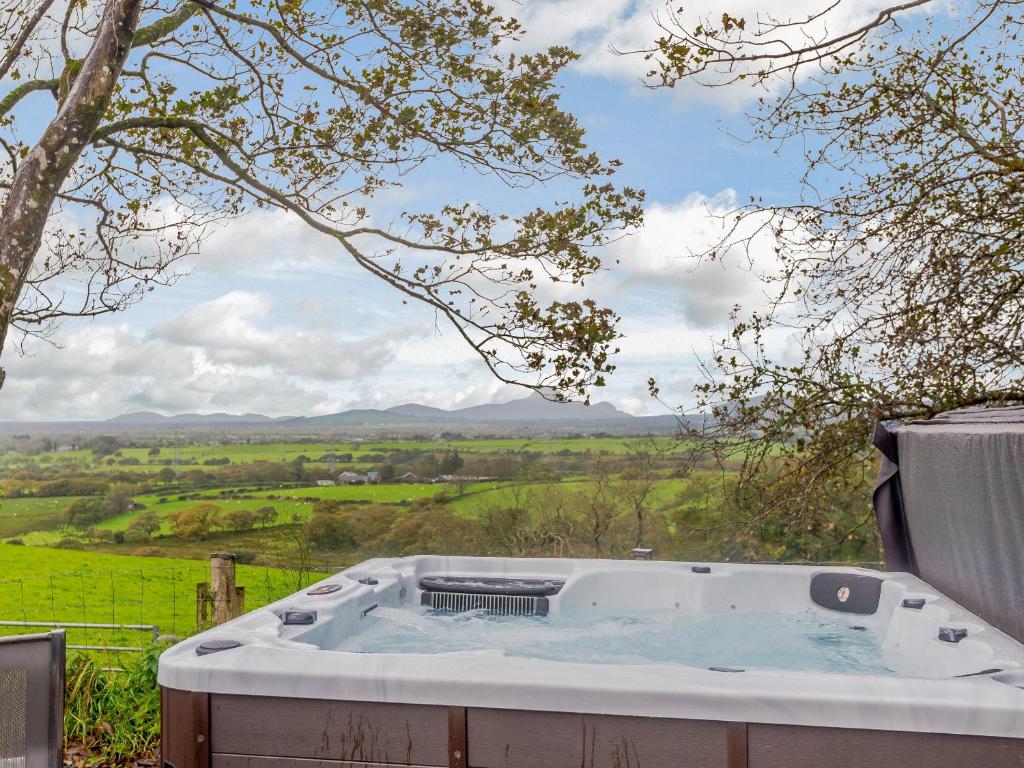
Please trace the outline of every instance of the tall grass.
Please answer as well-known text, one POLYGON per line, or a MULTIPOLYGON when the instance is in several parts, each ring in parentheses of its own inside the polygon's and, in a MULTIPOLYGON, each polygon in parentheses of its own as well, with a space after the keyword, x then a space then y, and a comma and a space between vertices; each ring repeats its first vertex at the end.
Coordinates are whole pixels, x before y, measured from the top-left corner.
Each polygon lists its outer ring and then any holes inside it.
POLYGON ((154 645, 127 663, 123 672, 104 672, 94 659, 82 654, 72 656, 68 661, 65 697, 65 741, 67 746, 77 746, 89 754, 89 763, 123 764, 154 755, 159 745, 160 735, 160 699, 157 681, 157 659, 163 648, 154 645))

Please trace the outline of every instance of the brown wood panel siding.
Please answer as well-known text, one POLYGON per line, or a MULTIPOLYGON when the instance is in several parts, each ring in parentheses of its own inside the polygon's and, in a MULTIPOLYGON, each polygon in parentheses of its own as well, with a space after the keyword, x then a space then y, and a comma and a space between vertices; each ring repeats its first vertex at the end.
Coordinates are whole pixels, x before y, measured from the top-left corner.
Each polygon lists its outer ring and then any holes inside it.
POLYGON ((420 766, 390 763, 375 763, 309 759, 212 753, 212 768, 435 768, 431 766, 420 766))
POLYGON ((161 688, 161 759, 175 768, 210 768, 210 723, 209 694, 204 693, 161 688))
POLYGON ((749 768, 863 768, 867 766, 890 766, 901 768, 1021 768, 1024 764, 1024 739, 1020 739, 886 731, 752 724, 748 726, 749 768))
POLYGON ((469 709, 467 714, 469 765, 475 768, 656 768, 728 768, 726 754, 726 724, 721 722, 482 709, 469 709))
POLYGON ((220 753, 433 766, 448 766, 448 707, 212 694, 211 699, 211 719, 213 731, 213 751, 220 753))
POLYGON ((748 727, 746 723, 730 722, 726 724, 727 744, 727 768, 748 768, 748 727))
POLYGON ((466 708, 462 707, 450 707, 448 717, 449 728, 448 747, 449 768, 467 768, 467 743, 468 742, 466 708))

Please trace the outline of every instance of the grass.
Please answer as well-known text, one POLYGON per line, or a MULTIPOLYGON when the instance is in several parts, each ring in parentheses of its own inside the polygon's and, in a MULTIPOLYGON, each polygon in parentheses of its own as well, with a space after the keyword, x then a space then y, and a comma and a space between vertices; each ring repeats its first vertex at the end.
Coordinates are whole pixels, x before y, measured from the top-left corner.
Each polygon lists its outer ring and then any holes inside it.
POLYGON ((7 538, 34 531, 48 531, 57 528, 61 523, 64 510, 77 497, 51 497, 49 498, 34 498, 0 499, 0 537, 7 538))
MULTIPOLYGON (((628 453, 639 442, 637 438, 572 436, 557 438, 488 438, 445 441, 439 440, 418 440, 362 441, 341 439, 330 442, 278 442, 257 444, 187 445, 162 447, 158 455, 150 457, 148 448, 122 448, 113 466, 107 466, 105 457, 97 460, 88 449, 50 453, 34 457, 35 462, 52 467, 71 467, 77 465, 91 471, 106 472, 125 470, 136 472, 157 472, 170 460, 187 468, 202 467, 205 460, 227 458, 233 464, 260 462, 285 463, 304 455, 310 459, 310 466, 321 467, 327 466, 318 461, 325 453, 352 454, 353 463, 336 462, 332 466, 340 472, 346 469, 366 470, 368 455, 400 451, 440 452, 454 450, 468 454, 513 454, 523 452, 550 454, 563 452, 584 455, 628 453), (140 465, 122 466, 115 463, 118 458, 135 458, 140 465)), ((32 458, 8 449, 0 455, 0 469, 10 469, 32 463, 32 458)), ((670 437, 653 438, 657 448, 668 453, 683 452, 687 447, 670 437)))
MULTIPOLYGON (((621 437, 592 437, 581 436, 557 438, 488 438, 444 441, 423 441, 407 440, 360 443, 359 450, 365 452, 385 452, 399 450, 447 451, 452 450, 467 453, 501 454, 527 452, 550 454, 564 452, 582 454, 625 454, 640 442, 637 438, 621 437)), ((684 451, 685 447, 672 437, 654 438, 654 444, 660 449, 671 453, 684 451)))
POLYGON ((161 504, 151 497, 141 496, 136 499, 146 505, 145 509, 126 513, 103 521, 97 524, 96 528, 115 531, 124 530, 136 518, 143 513, 152 512, 164 519, 160 533, 171 534, 171 523, 165 519, 171 514, 203 504, 210 503, 219 507, 224 511, 235 509, 245 509, 252 510, 265 506, 272 506, 278 511, 278 523, 291 522, 293 514, 304 520, 311 514, 311 505, 299 501, 253 499, 222 499, 215 496, 199 500, 171 501, 161 504))
MULTIPOLYGON (((139 624, 157 624, 162 634, 185 636, 196 631, 196 583, 208 581, 208 563, 203 561, 140 557, 0 544, 0 616, 0 620, 24 621, 139 624)), ((298 572, 279 569, 239 565, 237 571, 237 583, 246 587, 246 608, 251 609, 280 598, 300 588, 298 572)), ((143 632, 73 629, 68 632, 69 643, 83 645, 137 646, 149 637, 143 632)), ((15 627, 0 627, 0 631, 9 634, 25 631, 15 627)), ((117 653, 109 652, 110 665, 119 666, 117 653)))
POLYGON ((105 672, 95 658, 82 654, 74 654, 68 660, 65 693, 64 729, 66 745, 73 755, 79 750, 91 759, 98 755, 106 761, 117 764, 152 755, 160 743, 160 697, 157 682, 157 660, 161 647, 154 645, 125 663, 124 673, 105 672))

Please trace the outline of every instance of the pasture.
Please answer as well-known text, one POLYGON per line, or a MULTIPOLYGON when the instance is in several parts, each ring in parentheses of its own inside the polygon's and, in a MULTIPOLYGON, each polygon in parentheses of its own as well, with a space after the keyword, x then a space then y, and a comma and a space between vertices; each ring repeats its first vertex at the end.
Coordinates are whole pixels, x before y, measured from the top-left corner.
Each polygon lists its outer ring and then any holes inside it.
MULTIPOLYGON (((138 557, 0 544, 0 621, 23 621, 130 624, 156 624, 164 635, 187 636, 196 630, 196 583, 208 580, 208 562, 197 560, 138 557)), ((289 570, 240 565, 237 571, 237 583, 246 587, 246 608, 251 609, 288 595, 308 583, 310 578, 289 570)), ((68 643, 84 645, 134 646, 143 645, 150 639, 146 633, 92 629, 71 629, 68 643)), ((0 634, 12 634, 27 631, 16 627, 0 627, 0 634)), ((110 652, 110 662, 116 662, 116 654, 110 652)))

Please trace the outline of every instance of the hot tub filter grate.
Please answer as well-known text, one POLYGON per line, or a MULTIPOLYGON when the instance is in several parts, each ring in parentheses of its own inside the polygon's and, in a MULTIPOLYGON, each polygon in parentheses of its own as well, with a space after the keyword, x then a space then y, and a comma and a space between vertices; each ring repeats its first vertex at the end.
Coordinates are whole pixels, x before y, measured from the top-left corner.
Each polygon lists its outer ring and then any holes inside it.
POLYGON ((460 612, 482 610, 490 614, 524 616, 538 615, 543 616, 548 614, 549 602, 546 597, 539 597, 515 595, 493 595, 451 592, 439 592, 423 591, 421 600, 421 604, 436 610, 455 613, 460 612))

